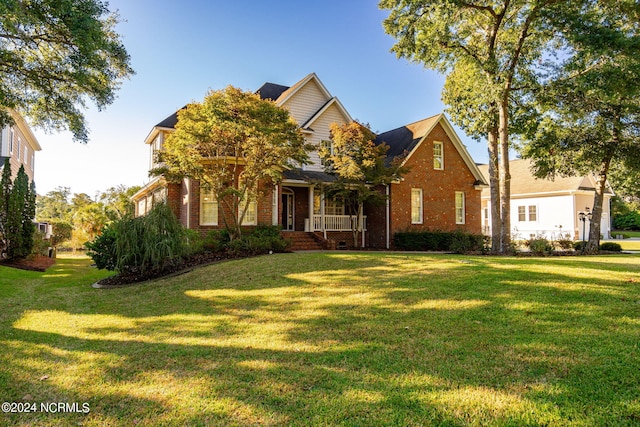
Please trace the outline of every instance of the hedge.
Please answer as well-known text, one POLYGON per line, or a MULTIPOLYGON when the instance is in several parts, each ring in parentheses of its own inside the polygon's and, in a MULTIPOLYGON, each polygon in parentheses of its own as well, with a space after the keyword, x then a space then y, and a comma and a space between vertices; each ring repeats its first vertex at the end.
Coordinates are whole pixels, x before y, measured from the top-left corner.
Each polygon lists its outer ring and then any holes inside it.
POLYGON ((465 253, 483 250, 484 238, 482 235, 471 234, 465 231, 458 230, 456 231, 407 231, 395 233, 393 239, 395 247, 400 250, 417 251, 443 251, 459 253, 465 253))

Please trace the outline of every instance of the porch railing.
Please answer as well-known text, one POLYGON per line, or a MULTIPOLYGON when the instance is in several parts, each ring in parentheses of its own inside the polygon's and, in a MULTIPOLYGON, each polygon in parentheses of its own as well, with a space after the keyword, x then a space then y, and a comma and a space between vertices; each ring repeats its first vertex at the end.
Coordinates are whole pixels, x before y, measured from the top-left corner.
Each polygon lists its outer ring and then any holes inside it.
MULTIPOLYGON (((352 222, 356 221, 358 217, 352 217, 348 215, 324 215, 324 231, 350 231, 354 228, 352 222)), ((323 231, 322 222, 323 216, 319 215, 313 215, 313 231, 323 231)), ((363 215, 363 229, 367 231, 367 217, 363 215)))

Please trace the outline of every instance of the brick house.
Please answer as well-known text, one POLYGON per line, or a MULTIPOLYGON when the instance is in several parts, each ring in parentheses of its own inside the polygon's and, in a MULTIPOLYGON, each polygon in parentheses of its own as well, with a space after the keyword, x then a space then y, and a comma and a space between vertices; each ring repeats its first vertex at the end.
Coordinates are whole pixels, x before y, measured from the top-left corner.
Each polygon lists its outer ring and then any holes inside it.
MULTIPOLYGON (((479 234, 481 230, 480 207, 481 189, 488 184, 444 115, 440 114, 378 135, 375 143, 385 143, 390 146, 388 153, 389 159, 399 157, 410 170, 400 181, 378 189, 389 196, 384 206, 365 206, 363 242, 366 247, 391 248, 393 233, 410 229, 465 230, 479 234)), ((323 185, 336 179, 325 171, 317 151, 310 152, 310 163, 298 169, 284 171, 284 179, 278 185, 262 188, 263 197, 251 203, 243 224, 247 227, 265 224, 281 226, 286 238, 293 240, 295 248, 323 248, 348 247, 352 245, 351 217, 340 200, 330 200, 322 191, 323 185)), ((266 82, 257 92, 264 99, 272 100, 278 105, 288 109, 292 117, 298 122, 307 142, 319 147, 330 138, 329 126, 332 122, 343 126, 353 120, 338 98, 333 96, 313 72, 290 87, 266 82)), ((185 227, 205 233, 209 230, 222 228, 223 205, 217 202, 214 196, 200 191, 199 183, 192 179, 185 179, 180 183, 171 183, 158 176, 133 196, 137 215, 144 215, 157 200, 166 200, 185 227)), ((155 152, 161 149, 166 136, 173 131, 177 122, 176 112, 153 127, 144 142, 150 146, 150 168, 154 166, 155 152)))

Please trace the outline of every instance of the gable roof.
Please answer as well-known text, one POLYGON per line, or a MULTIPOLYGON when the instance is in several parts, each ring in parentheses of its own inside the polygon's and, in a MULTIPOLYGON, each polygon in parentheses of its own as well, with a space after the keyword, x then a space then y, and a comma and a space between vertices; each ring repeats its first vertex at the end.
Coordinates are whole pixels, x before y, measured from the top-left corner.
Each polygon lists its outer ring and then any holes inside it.
MULTIPOLYGON (((532 162, 527 159, 516 159, 509 162, 511 178, 511 196, 556 193, 566 193, 578 191, 595 191, 596 182, 594 177, 590 174, 585 176, 572 176, 564 177, 559 175, 553 179, 540 179, 535 177, 531 171, 532 162)), ((479 168, 488 182, 488 165, 479 165, 479 168)), ((613 191, 607 182, 606 189, 606 193, 613 195, 613 191)))
POLYGON ((347 122, 351 122, 353 120, 340 101, 336 97, 332 97, 312 116, 300 127, 304 130, 312 130, 311 125, 327 110, 333 105, 335 105, 343 116, 344 116, 347 122))
POLYGON ((374 142, 378 144, 386 143, 389 147, 387 154, 389 160, 404 157, 403 164, 408 160, 432 131, 439 123, 443 128, 454 146, 473 175, 476 179, 479 185, 486 186, 488 182, 478 168, 476 164, 471 157, 468 151, 443 113, 441 113, 422 120, 379 134, 376 138, 374 142))

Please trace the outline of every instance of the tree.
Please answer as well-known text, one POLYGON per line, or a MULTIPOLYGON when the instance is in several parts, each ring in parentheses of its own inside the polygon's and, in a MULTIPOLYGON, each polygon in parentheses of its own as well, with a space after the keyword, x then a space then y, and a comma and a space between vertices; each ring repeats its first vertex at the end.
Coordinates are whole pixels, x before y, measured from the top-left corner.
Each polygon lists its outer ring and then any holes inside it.
POLYGON ((605 186, 612 166, 628 171, 636 175, 640 172, 640 60, 637 56, 640 42, 637 26, 640 6, 628 9, 630 3, 601 1, 597 3, 588 13, 563 21, 567 58, 555 71, 547 83, 535 92, 541 114, 536 126, 523 150, 523 156, 533 159, 534 173, 540 177, 552 177, 557 174, 569 175, 594 173, 597 181, 588 242, 584 252, 598 253, 605 186))
POLYGON ((0 116, 0 127, 12 123, 12 119, 6 108, 18 110, 29 117, 34 125, 50 129, 69 129, 77 141, 88 142, 88 133, 83 115, 79 109, 85 107, 85 99, 91 99, 100 110, 112 103, 122 80, 133 74, 128 53, 114 29, 119 20, 118 15, 109 11, 107 3, 100 0, 43 0, 39 1, 5 0, 0 3, 0 91, 0 116))
POLYGON ((46 195, 37 197, 36 214, 37 221, 58 222, 62 221, 69 222, 71 219, 71 206, 69 202, 71 192, 69 187, 57 187, 55 190, 49 191, 46 195))
POLYGON ((35 227, 33 221, 35 214, 35 184, 30 183, 22 165, 19 170, 14 181, 11 180, 11 165, 7 159, 3 168, 2 178, 0 182, 0 249, 8 259, 27 257, 32 252, 35 227))
POLYGON ((109 188, 98 197, 99 202, 103 204, 105 208, 105 212, 110 221, 117 220, 134 215, 135 207, 131 199, 134 194, 140 190, 141 186, 136 186, 128 187, 124 185, 117 185, 119 186, 109 188))
POLYGON ((12 185, 12 176, 11 166, 9 158, 5 158, 4 164, 2 170, 2 175, 0 181, 0 257, 6 250, 6 242, 8 219, 9 207, 12 185))
POLYGON ((363 212, 365 203, 376 203, 385 201, 387 196, 379 191, 379 186, 389 184, 393 181, 401 178, 407 171, 398 159, 388 163, 386 155, 389 148, 386 144, 374 144, 375 135, 368 128, 357 122, 352 122, 341 126, 335 123, 330 124, 331 141, 319 150, 319 154, 325 165, 326 171, 337 176, 337 181, 327 186, 326 191, 328 195, 341 199, 345 202, 351 216, 354 246, 358 247, 358 235, 363 229, 363 212))
POLYGON ((103 204, 98 202, 91 202, 91 203, 81 205, 74 210, 73 219, 74 229, 82 231, 81 235, 86 236, 86 240, 82 242, 82 244, 87 241, 93 240, 109 222, 109 219, 105 212, 105 208, 103 204))
POLYGON ((202 188, 212 190, 223 207, 223 221, 233 239, 241 236, 241 225, 250 203, 260 197, 264 187, 281 181, 284 169, 307 162, 309 150, 296 123, 290 116, 287 110, 278 106, 272 101, 260 99, 259 95, 229 86, 225 90, 211 91, 201 103, 193 103, 178 112, 178 121, 174 132, 167 137, 163 149, 159 154, 159 159, 164 165, 150 172, 156 175, 163 175, 170 180, 176 181, 186 177, 198 179, 202 188))
POLYGON ((392 11, 384 23, 385 31, 398 40, 392 49, 398 56, 406 58, 447 74, 447 94, 445 101, 457 100, 466 103, 464 107, 454 111, 453 120, 474 135, 484 131, 488 140, 492 212, 500 212, 500 249, 494 235, 493 250, 510 251, 510 200, 509 139, 514 111, 512 100, 514 93, 520 86, 527 85, 536 78, 535 69, 543 59, 554 33, 547 23, 546 14, 559 0, 504 0, 492 2, 453 0, 381 0, 380 7, 392 11))

